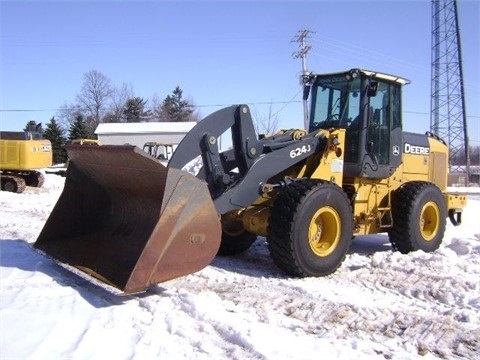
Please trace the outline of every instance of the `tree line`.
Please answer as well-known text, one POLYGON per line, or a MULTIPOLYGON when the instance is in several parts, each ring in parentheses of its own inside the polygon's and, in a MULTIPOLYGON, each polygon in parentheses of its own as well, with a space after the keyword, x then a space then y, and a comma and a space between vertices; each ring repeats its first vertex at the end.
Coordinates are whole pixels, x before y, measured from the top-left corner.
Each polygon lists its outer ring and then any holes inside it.
POLYGON ((150 106, 148 106, 148 100, 134 95, 132 87, 125 84, 118 88, 113 86, 109 78, 97 70, 91 70, 83 75, 83 82, 79 92, 76 96, 74 102, 64 104, 43 128, 42 123, 37 124, 36 121, 29 121, 23 130, 41 132, 44 138, 50 140, 52 144, 54 164, 66 162, 66 153, 63 147, 69 141, 80 138, 89 139, 96 139, 95 130, 100 123, 153 122, 175 122, 196 121, 200 120, 199 112, 190 100, 184 99, 182 89, 178 86, 168 95, 164 99, 160 99, 156 94, 152 97, 150 106))
POLYGON ((31 132, 41 132, 43 139, 47 139, 52 143, 53 161, 54 164, 65 163, 67 159, 67 155, 64 146, 70 141, 77 139, 94 139, 95 135, 87 127, 82 115, 77 115, 76 119, 70 125, 67 134, 54 117, 51 118, 44 130, 42 123, 37 124, 36 121, 29 121, 23 130, 31 132))
MULTIPOLYGON (((464 147, 460 148, 459 148, 457 152, 450 157, 451 165, 462 166, 464 166, 467 162, 465 151, 464 147)), ((469 146, 469 150, 470 164, 472 165, 476 165, 476 166, 480 165, 480 146, 469 146)))
POLYGON ((83 75, 83 83, 73 103, 63 105, 58 112, 57 116, 62 124, 70 124, 81 115, 88 129, 93 132, 100 123, 143 122, 153 121, 157 122, 174 121, 172 122, 198 121, 198 111, 192 102, 183 98, 183 91, 178 85, 165 99, 160 99, 156 94, 152 97, 150 106, 148 100, 134 95, 132 87, 124 83, 121 87, 114 87, 108 77, 96 70, 91 70, 83 75))

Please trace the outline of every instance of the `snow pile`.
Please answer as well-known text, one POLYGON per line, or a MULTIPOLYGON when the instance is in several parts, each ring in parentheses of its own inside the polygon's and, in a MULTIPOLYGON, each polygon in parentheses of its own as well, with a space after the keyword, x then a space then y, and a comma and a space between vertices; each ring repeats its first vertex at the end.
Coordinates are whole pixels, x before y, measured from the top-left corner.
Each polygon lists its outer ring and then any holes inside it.
POLYGON ((461 226, 456 228, 448 224, 443 245, 438 251, 429 254, 418 252, 407 255, 392 252, 387 237, 383 235, 368 236, 355 239, 343 265, 335 274, 324 278, 290 279, 278 270, 270 259, 264 238, 260 238, 246 253, 232 258, 218 258, 209 266, 200 272, 152 287, 147 293, 135 296, 117 296, 71 273, 31 248, 63 188, 64 178, 47 173, 45 187, 40 189, 29 188, 22 194, 0 192, 0 328, 0 359, 107 359, 185 358, 192 359, 419 359, 447 358, 452 359, 480 359, 480 226, 477 219, 480 209, 480 195, 470 195, 461 226))

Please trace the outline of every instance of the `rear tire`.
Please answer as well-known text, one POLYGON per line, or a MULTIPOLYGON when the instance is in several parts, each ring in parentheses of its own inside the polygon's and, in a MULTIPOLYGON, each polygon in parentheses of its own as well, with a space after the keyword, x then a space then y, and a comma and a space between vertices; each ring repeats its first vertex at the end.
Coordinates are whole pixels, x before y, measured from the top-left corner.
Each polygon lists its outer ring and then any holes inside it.
POLYGON ((349 200, 343 190, 334 184, 326 182, 305 179, 295 181, 283 190, 276 199, 270 216, 269 227, 268 246, 274 263, 287 274, 300 277, 313 276, 323 276, 333 273, 343 262, 350 245, 353 231, 353 220, 352 211, 349 200))
POLYGON ((412 251, 421 250, 428 252, 433 252, 440 246, 445 232, 447 212, 445 201, 441 192, 438 187, 429 182, 408 182, 392 194, 392 207, 393 227, 389 232, 390 241, 394 249, 406 254, 412 251))

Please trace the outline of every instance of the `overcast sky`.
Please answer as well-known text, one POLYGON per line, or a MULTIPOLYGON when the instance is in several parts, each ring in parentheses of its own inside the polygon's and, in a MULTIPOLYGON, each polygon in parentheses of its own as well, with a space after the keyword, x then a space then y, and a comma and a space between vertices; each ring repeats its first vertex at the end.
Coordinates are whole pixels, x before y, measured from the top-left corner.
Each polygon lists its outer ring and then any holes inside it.
MULTIPOLYGON (((407 131, 423 132, 428 130, 430 121, 431 7, 430 0, 404 1, 211 1, 207 2, 197 1, 48 1, 2 1, 0 6, 1 62, 0 130, 20 131, 29 120, 47 123, 59 107, 74 100, 81 87, 83 74, 94 69, 108 77, 114 85, 131 84, 136 95, 149 100, 155 93, 162 99, 178 85, 199 108, 203 116, 230 104, 249 103, 258 117, 266 116, 270 103, 283 128, 304 127, 299 80, 301 61, 292 57, 292 53, 298 50, 298 44, 290 42, 301 28, 314 30, 307 42, 313 47, 308 54, 307 63, 309 70, 319 73, 337 71, 358 67, 390 73, 410 79, 412 83, 404 89, 404 126, 407 131)), ((479 37, 480 1, 459 0, 459 10, 469 130, 472 145, 480 145, 479 37)))

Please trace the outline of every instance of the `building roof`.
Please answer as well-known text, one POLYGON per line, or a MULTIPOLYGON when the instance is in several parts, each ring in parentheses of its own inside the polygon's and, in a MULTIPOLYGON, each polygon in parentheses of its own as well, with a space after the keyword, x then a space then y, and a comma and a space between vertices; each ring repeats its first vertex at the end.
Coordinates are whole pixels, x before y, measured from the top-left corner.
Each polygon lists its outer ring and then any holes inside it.
POLYGON ((186 133, 192 129, 196 124, 196 122, 144 122, 140 123, 100 123, 94 133, 98 135, 113 134, 129 134, 152 133, 186 133))

